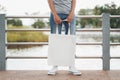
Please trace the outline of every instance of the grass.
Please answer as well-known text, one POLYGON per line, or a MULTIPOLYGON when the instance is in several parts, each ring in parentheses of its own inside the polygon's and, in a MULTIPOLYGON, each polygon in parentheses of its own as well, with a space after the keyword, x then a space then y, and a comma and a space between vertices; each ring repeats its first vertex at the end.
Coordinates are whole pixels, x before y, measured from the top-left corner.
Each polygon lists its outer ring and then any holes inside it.
POLYGON ((41 32, 7 32, 7 41, 10 42, 47 42, 48 40, 48 36, 41 32))
MULTIPOLYGON (((23 32, 7 32, 7 41, 10 42, 47 42, 48 40, 48 35, 47 35, 42 32, 38 32, 32 31, 34 32, 30 31, 23 31, 25 32, 21 31, 23 32)), ((8 29, 15 29, 16 27, 17 26, 8 26, 8 29)), ((17 29, 19 28, 23 28, 26 26, 21 26, 17 27, 17 29)), ((12 46, 8 46, 10 48, 14 48, 12 46)), ((21 46, 17 46, 16 48, 17 48, 21 46)), ((26 45, 26 47, 27 47, 27 46, 26 45)))

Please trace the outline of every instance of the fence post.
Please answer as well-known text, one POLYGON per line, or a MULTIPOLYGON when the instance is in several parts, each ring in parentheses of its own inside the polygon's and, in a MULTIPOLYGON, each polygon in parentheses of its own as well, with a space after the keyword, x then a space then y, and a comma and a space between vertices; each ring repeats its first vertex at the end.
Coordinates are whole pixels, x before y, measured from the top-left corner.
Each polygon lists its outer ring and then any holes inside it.
POLYGON ((102 31, 103 41, 102 39, 103 43, 103 47, 102 51, 103 55, 103 70, 110 70, 110 14, 108 13, 103 13, 102 16, 102 29, 103 33, 102 31))
POLYGON ((5 44, 5 14, 0 14, 0 70, 6 70, 6 57, 5 44))

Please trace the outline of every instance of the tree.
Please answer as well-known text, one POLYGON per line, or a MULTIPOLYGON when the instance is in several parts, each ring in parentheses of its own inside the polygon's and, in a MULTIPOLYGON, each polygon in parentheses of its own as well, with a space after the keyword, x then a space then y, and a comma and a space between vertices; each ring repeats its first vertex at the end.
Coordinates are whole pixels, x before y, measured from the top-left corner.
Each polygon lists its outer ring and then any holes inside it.
MULTIPOLYGON (((94 9, 94 14, 97 15, 101 15, 103 13, 110 13, 112 15, 120 15, 120 7, 117 8, 116 4, 112 3, 110 4, 104 4, 106 5, 99 7, 100 6, 96 6, 94 9)), ((111 28, 120 28, 120 18, 111 18, 110 21, 111 25, 110 23, 111 28)))
MULTIPOLYGON (((31 25, 35 28, 44 28, 45 26, 45 22, 44 24, 43 19, 34 18, 34 20, 35 22, 31 25)), ((29 15, 30 15, 34 16, 39 15, 40 12, 39 11, 37 12, 31 13, 31 14, 27 12, 24 14, 29 15)))
POLYGON ((33 22, 35 23, 31 25, 35 28, 41 28, 45 27, 45 23, 41 20, 39 19, 38 18, 36 22, 33 22))
MULTIPOLYGON (((86 26, 86 25, 90 27, 92 27, 89 25, 93 25, 94 27, 95 23, 94 21, 96 21, 92 18, 82 18, 78 20, 79 24, 80 22, 81 28, 85 28, 86 26)), ((81 15, 89 15, 93 14, 93 9, 81 9, 78 14, 81 15)))
MULTIPOLYGON (((95 8, 93 10, 85 9, 80 10, 78 14, 81 15, 91 15, 89 14, 97 15, 101 15, 103 13, 110 13, 112 15, 120 15, 120 7, 117 7, 115 3, 114 5, 113 1, 111 4, 106 4, 102 6, 97 6, 99 5, 95 6, 95 8)), ((96 18, 90 18, 92 19, 88 18, 90 19, 83 18, 79 20, 80 23, 83 29, 86 25, 92 24, 91 25, 94 27, 100 27, 102 23, 101 20, 102 19, 96 18)), ((111 18, 110 21, 111 25, 110 23, 111 28, 120 28, 120 18, 111 18)))
POLYGON ((9 25, 18 26, 22 26, 23 25, 21 20, 19 19, 9 19, 11 20, 7 20, 7 24, 9 25))

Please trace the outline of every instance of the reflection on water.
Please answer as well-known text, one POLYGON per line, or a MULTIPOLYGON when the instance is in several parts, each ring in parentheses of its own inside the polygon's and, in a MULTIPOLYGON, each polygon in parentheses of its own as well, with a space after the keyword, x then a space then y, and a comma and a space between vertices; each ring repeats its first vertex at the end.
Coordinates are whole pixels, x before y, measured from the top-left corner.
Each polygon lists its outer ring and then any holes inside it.
MULTIPOLYGON (((41 59, 8 59, 7 62, 7 70, 47 70, 51 68, 52 67, 47 65, 47 60, 45 59, 39 60, 41 59)), ((41 47, 37 47, 22 49, 16 50, 18 49, 8 49, 7 52, 7 56, 47 56, 47 52, 48 46, 43 46, 41 47)), ((76 59, 76 68, 78 69, 87 70, 85 69, 90 70, 102 70, 102 60, 100 59, 76 59)), ((85 46, 79 45, 81 46, 76 46, 76 55, 79 56, 102 56, 102 47, 100 46, 95 46, 97 45, 91 46, 85 46)), ((111 46, 110 50, 111 56, 120 56, 120 46, 111 46)), ((118 59, 114 60, 111 60, 111 69, 120 69, 120 60, 116 60, 118 59)), ((61 69, 65 70, 69 68, 67 67, 62 67, 58 68, 61 70, 61 69)))
MULTIPOLYGON (((44 45, 46 46, 39 46, 30 48, 18 49, 7 49, 7 56, 40 56, 47 57, 48 49, 48 45, 44 45)), ((100 45, 86 45, 88 46, 84 45, 78 45, 76 46, 76 50, 75 54, 78 56, 102 56, 102 46, 100 45)), ((120 46, 111 46, 110 49, 110 55, 114 57, 116 56, 120 56, 120 46)))
MULTIPOLYGON (((7 62, 7 70, 47 70, 51 68, 52 67, 47 65, 47 60, 45 59, 8 59, 7 62)), ((44 45, 46 46, 38 46, 30 48, 20 49, 7 49, 7 56, 42 56, 47 57, 48 49, 48 45, 44 45)), ((77 45, 76 48, 76 56, 100 56, 98 57, 102 56, 102 46, 100 45, 77 45)), ((78 69, 87 70, 85 69, 90 70, 102 70, 102 60, 100 59, 76 59, 76 68, 78 69)), ((101 33, 97 34, 98 35, 91 33, 93 34, 87 33, 84 34, 80 33, 82 34, 77 34, 77 42, 82 42, 80 43, 89 42, 102 42, 102 36, 101 38, 102 34, 101 33), (90 36, 87 35, 89 34, 90 36), (95 36, 92 36, 93 35, 95 36)), ((114 56, 112 57, 119 56, 120 58, 120 46, 111 46, 110 49, 110 56, 114 56)), ((120 69, 120 60, 118 59, 111 59, 110 64, 111 62, 111 64, 110 68, 113 69, 120 69)), ((65 69, 65 70, 69 68, 67 67, 60 67, 60 69, 65 69)))
POLYGON ((40 47, 36 46, 38 47, 27 48, 21 49, 8 49, 7 52, 7 56, 47 56, 47 50, 48 46, 38 46, 40 47))

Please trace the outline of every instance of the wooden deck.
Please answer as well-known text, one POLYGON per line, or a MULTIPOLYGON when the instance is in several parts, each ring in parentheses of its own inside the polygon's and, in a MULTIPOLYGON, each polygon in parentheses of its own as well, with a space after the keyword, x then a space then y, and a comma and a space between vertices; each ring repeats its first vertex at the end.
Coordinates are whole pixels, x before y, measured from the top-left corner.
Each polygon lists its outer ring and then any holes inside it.
POLYGON ((101 70, 92 70, 82 71, 81 70, 82 74, 81 76, 74 76, 67 71, 58 71, 57 75, 53 76, 51 76, 47 75, 47 71, 41 70, 43 71, 35 70, 25 71, 27 70, 23 71, 0 71, 0 80, 120 80, 120 70, 103 71, 101 70))

